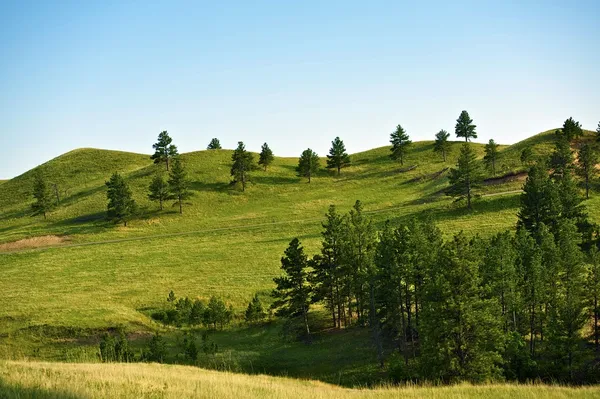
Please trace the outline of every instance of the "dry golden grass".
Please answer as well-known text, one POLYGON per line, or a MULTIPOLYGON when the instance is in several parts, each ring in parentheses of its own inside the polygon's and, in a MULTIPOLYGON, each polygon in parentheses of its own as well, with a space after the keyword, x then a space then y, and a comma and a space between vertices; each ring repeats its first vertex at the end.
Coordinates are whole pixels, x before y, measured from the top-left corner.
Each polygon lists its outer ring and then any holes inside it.
POLYGON ((348 389, 313 381, 255 375, 247 375, 205 370, 193 367, 152 364, 95 364, 19 362, 3 361, 0 365, 0 397, 5 398, 202 398, 308 398, 312 399, 325 398, 329 399, 342 398, 470 398, 591 398, 600 396, 600 387, 573 388, 541 385, 498 384, 477 386, 466 384, 441 387, 425 386, 387 387, 376 389, 348 389))
POLYGON ((26 249, 40 248, 45 247, 49 247, 59 245, 70 240, 67 236, 46 235, 44 236, 40 236, 22 239, 13 242, 1 243, 0 246, 0 252, 7 252, 26 249))

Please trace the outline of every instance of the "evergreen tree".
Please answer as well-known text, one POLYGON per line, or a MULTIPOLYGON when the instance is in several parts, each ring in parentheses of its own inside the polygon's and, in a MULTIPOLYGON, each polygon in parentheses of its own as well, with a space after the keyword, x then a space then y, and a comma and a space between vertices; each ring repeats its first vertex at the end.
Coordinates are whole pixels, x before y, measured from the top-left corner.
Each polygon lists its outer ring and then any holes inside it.
POLYGON ((311 181, 311 177, 318 171, 320 165, 320 161, 318 155, 309 148, 302 152, 296 170, 299 176, 308 178, 308 183, 312 182, 311 181))
POLYGON ((230 173, 233 178, 233 183, 242 183, 242 191, 245 191, 246 186, 248 178, 248 173, 255 168, 253 154, 247 151, 246 151, 244 143, 240 141, 238 143, 238 147, 234 151, 232 155, 232 165, 230 173))
POLYGON ((257 294, 255 294, 248 306, 245 313, 245 318, 246 322, 250 323, 257 322, 262 320, 267 316, 264 310, 261 302, 257 294))
POLYGON ((460 115, 457 121, 455 128, 455 133, 457 137, 461 138, 461 137, 465 138, 465 142, 466 142, 473 138, 473 139, 477 138, 477 134, 475 130, 477 125, 473 125, 473 121, 466 110, 463 110, 460 115))
POLYGON ((164 162, 166 166, 166 170, 169 171, 169 163, 170 159, 178 156, 178 151, 176 146, 172 144, 172 139, 169 135, 167 131, 163 131, 159 134, 157 142, 153 146, 155 153, 150 157, 156 164, 164 162))
POLYGON ((557 185, 561 208, 560 209, 560 218, 571 220, 579 225, 579 227, 587 223, 587 217, 586 208, 583 203, 584 199, 581 194, 571 170, 567 170, 557 185))
POLYGON ((267 143, 264 143, 261 148, 261 152, 259 156, 259 159, 258 164, 264 167, 265 172, 266 171, 269 165, 273 162, 274 158, 273 152, 272 151, 269 147, 267 143))
POLYGON ((453 381, 467 380, 472 381, 483 381, 499 377, 503 336, 501 332, 500 319, 495 301, 484 298, 478 271, 480 260, 477 253, 462 233, 443 246, 439 261, 435 265, 425 290, 427 301, 423 308, 421 336, 422 355, 425 360, 423 366, 429 376, 434 380, 453 381))
POLYGON ((130 349, 129 342, 126 335, 124 330, 120 327, 118 337, 115 341, 115 346, 114 350, 116 361, 128 363, 133 361, 134 357, 133 351, 130 349))
POLYGON ((517 215, 518 219, 517 226, 525 229, 535 235, 539 231, 541 224, 553 227, 560 212, 560 202, 558 190, 553 181, 549 179, 547 171, 539 163, 530 168, 520 199, 521 207, 517 215))
POLYGON ((176 297, 172 289, 169 293, 168 298, 167 296, 167 301, 171 303, 174 303, 176 299, 176 297))
POLYGON ((494 177, 496 174, 496 162, 498 158, 499 153, 498 149, 498 145, 495 143, 493 139, 490 139, 484 150, 485 154, 483 159, 486 165, 491 172, 494 177))
POLYGON ((157 332, 152 337, 150 341, 148 346, 147 351, 144 356, 147 361, 162 363, 165 361, 167 354, 166 343, 163 337, 157 332))
POLYGON ((193 302, 189 317, 189 324, 192 325, 198 325, 202 323, 203 322, 204 314, 206 308, 205 304, 201 301, 197 299, 193 302))
POLYGON ((107 194, 108 203, 107 206, 107 216, 116 223, 123 222, 125 227, 127 225, 127 221, 136 212, 136 204, 132 197, 129 187, 119 173, 115 172, 111 177, 109 181, 105 183, 108 189, 107 194))
POLYGON ((448 140, 450 134, 446 131, 442 129, 435 136, 434 148, 434 152, 442 153, 443 161, 446 162, 447 156, 450 150, 451 143, 448 140))
POLYGON ((589 199, 589 194, 590 182, 596 174, 596 170, 595 167, 598 162, 598 155, 589 144, 584 144, 579 151, 578 156, 578 166, 577 171, 580 176, 584 179, 586 192, 586 198, 589 199))
POLYGON ((390 136, 390 141, 392 145, 390 157, 393 160, 400 160, 401 165, 403 165, 403 159, 405 155, 408 148, 412 143, 408 135, 402 127, 401 125, 397 125, 396 129, 390 136))
POLYGON ((33 191, 33 195, 35 202, 31 205, 33 213, 33 215, 43 215, 45 220, 47 217, 47 213, 51 210, 52 206, 51 194, 46 183, 46 181, 41 171, 37 170, 34 175, 33 191))
POLYGON ((182 214, 182 207, 183 201, 191 196, 191 193, 188 188, 189 183, 187 179, 187 174, 184 168, 182 163, 179 158, 175 158, 174 160, 172 169, 170 173, 168 182, 169 190, 171 194, 171 198, 176 199, 179 205, 180 214, 182 214))
POLYGON ((308 259, 300 242, 296 237, 290 243, 281 260, 281 267, 284 275, 273 279, 276 285, 272 293, 275 300, 272 306, 276 311, 276 315, 291 318, 298 317, 302 318, 306 334, 309 335, 310 331, 308 321, 308 315, 311 299, 311 288, 308 282, 308 259))
POLYGON ((480 165, 476 159, 475 152, 468 143, 464 143, 461 149, 457 162, 456 168, 450 169, 449 179, 450 187, 446 194, 457 198, 456 201, 467 198, 467 208, 471 210, 471 202, 473 195, 473 190, 478 188, 483 180, 483 176, 480 165))
POLYGON ((597 360, 600 358, 600 253, 596 247, 593 247, 590 252, 589 257, 589 263, 585 287, 585 291, 587 294, 587 306, 591 314, 592 320, 592 335, 594 343, 595 356, 597 360))
POLYGON ((212 296, 209 301, 205 311, 204 318, 204 325, 212 325, 213 329, 216 329, 218 324, 221 329, 230 322, 233 315, 231 311, 227 309, 225 303, 220 299, 214 296, 212 296))
POLYGON ((195 364, 198 358, 198 349, 194 340, 193 336, 188 336, 187 333, 184 337, 183 342, 183 347, 186 360, 187 360, 193 364, 195 364))
POLYGON ((571 117, 565 121, 561 130, 556 132, 566 139, 567 142, 569 142, 576 138, 583 136, 583 131, 579 122, 571 117))
POLYGON ((525 147, 522 151, 520 157, 521 164, 527 166, 531 166, 531 164, 533 160, 533 152, 531 148, 532 147, 525 147))
POLYGON ((596 137, 597 141, 600 141, 600 123, 599 121, 598 126, 596 130, 596 137))
POLYGON ((350 164, 350 158, 346 151, 344 143, 338 136, 332 141, 332 145, 327 156, 327 168, 336 168, 339 177, 341 168, 346 166, 350 164))
POLYGON ((207 145, 207 150, 218 150, 222 149, 219 139, 215 138, 212 138, 208 146, 207 145))
POLYGON ((564 136, 559 136, 555 144, 555 150, 551 155, 549 165, 553 169, 552 176, 554 179, 558 180, 563 177, 566 173, 574 168, 573 163, 573 154, 570 147, 569 140, 568 142, 564 136))
POLYGON ((153 201, 159 201, 160 210, 163 211, 163 202, 170 197, 170 193, 169 186, 167 182, 164 178, 162 174, 156 174, 153 179, 149 186, 149 191, 148 198, 153 201))

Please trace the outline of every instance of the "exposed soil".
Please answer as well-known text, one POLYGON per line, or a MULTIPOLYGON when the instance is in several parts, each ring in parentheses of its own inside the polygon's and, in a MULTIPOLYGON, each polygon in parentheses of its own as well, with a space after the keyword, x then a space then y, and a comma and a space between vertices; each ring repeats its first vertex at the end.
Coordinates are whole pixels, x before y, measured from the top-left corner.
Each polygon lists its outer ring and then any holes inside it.
POLYGON ((0 252, 7 252, 33 248, 48 247, 60 245, 71 240, 68 236, 45 235, 47 236, 42 236, 27 238, 12 242, 2 243, 0 245, 0 252))

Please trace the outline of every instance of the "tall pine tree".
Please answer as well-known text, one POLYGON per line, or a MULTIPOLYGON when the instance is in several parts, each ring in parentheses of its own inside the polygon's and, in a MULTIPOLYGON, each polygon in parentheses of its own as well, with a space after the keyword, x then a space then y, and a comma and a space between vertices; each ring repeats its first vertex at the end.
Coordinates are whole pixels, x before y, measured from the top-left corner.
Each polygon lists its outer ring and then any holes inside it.
POLYGON ((245 191, 248 179, 248 173, 255 168, 253 154, 247 151, 243 142, 238 142, 238 147, 234 151, 232 155, 232 165, 230 173, 233 178, 233 183, 242 183, 242 191, 245 191))
POLYGON ((455 126, 455 132, 456 136, 460 138, 464 138, 466 142, 472 139, 477 138, 476 127, 473 123, 473 119, 471 119, 467 111, 463 110, 460 115, 455 126))
POLYGON ((458 200, 467 199, 467 209, 472 209, 471 202, 474 195, 473 190, 478 188, 483 180, 483 176, 479 162, 477 161, 475 152, 468 143, 464 143, 461 148, 456 167, 450 170, 449 179, 450 187, 446 194, 452 196, 458 200))
POLYGON ((182 209, 183 201, 191 196, 191 193, 188 188, 189 182, 187 179, 187 174, 181 161, 179 158, 175 158, 172 169, 170 173, 168 182, 169 188, 171 194, 171 198, 176 199, 179 206, 180 214, 182 214, 182 209))
POLYGON ((447 131, 442 129, 435 135, 434 151, 442 154, 443 161, 446 162, 447 156, 450 150, 451 145, 448 139, 450 135, 447 131))
POLYGON ((220 142, 218 138, 212 138, 208 146, 207 145, 207 150, 218 150, 222 149, 220 142))
POLYGON ((588 144, 584 144, 581 148, 578 153, 578 161, 577 172, 584 180, 586 192, 586 198, 589 199, 589 194, 590 184, 592 180, 596 174, 596 169, 595 167, 598 162, 598 156, 594 149, 588 144))
POLYGON ((45 220, 47 217, 47 213, 51 210, 52 206, 51 194, 44 177, 41 171, 37 170, 34 175, 33 190, 33 195, 35 202, 31 206, 34 215, 43 215, 45 220))
POLYGON ((149 191, 148 198, 153 201, 158 201, 161 212, 163 209, 163 202, 169 198, 170 196, 169 186, 163 175, 158 172, 153 178, 149 186, 149 191))
POLYGON ((487 144, 486 144, 484 149, 485 153, 483 160, 488 168, 491 172, 494 177, 496 174, 496 162, 499 156, 498 145, 491 138, 487 144))
POLYGON ((153 146, 155 153, 151 157, 155 164, 162 163, 164 162, 166 166, 166 170, 169 171, 169 161, 174 157, 178 156, 178 151, 176 146, 172 144, 172 139, 169 135, 167 131, 163 131, 159 134, 157 142, 153 146))
POLYGON ((274 157, 272 150, 269 147, 267 143, 264 143, 261 148, 261 152, 260 152, 258 164, 262 166, 266 172, 268 167, 273 161, 274 157))
POLYGON ((308 183, 312 182, 311 181, 311 177, 318 171, 320 165, 320 161, 318 155, 309 148, 302 152, 296 170, 299 176, 308 178, 308 183))
POLYGON ((408 148, 412 143, 408 135, 401 125, 397 125, 396 129, 390 136, 390 141, 392 145, 390 157, 393 160, 400 160, 401 165, 403 165, 403 160, 408 148))
POLYGON ((336 168, 339 177, 341 168, 346 166, 350 164, 350 158, 346 151, 344 143, 338 136, 332 141, 332 145, 327 156, 327 168, 336 168))
POLYGON ((127 221, 134 215, 136 208, 136 204, 132 197, 132 194, 128 186, 120 174, 116 172, 114 172, 109 181, 105 183, 108 189, 107 194, 108 203, 107 206, 107 214, 108 218, 116 222, 123 222, 125 227, 127 225, 127 221))

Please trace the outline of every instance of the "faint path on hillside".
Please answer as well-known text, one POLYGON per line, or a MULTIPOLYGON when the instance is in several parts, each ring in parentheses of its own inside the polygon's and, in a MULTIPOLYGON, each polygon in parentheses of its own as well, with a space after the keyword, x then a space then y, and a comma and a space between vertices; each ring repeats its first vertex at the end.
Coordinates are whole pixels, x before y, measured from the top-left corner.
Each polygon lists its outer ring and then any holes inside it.
MULTIPOLYGON (((324 220, 321 218, 311 218, 309 219, 301 219, 282 221, 269 222, 247 225, 242 225, 198 230, 150 235, 127 238, 67 244, 63 245, 46 246, 34 248, 29 248, 17 250, 4 251, 0 251, 0 256, 3 254, 12 254, 16 253, 40 251, 51 249, 59 249, 119 243, 135 241, 151 240, 155 239, 176 237, 190 235, 211 233, 215 232, 239 230, 250 229, 271 226, 289 224, 299 224, 311 222, 318 222, 324 220)), ((377 214, 402 209, 405 205, 400 206, 368 211, 364 211, 363 214, 377 214)), ((521 193, 522 189, 503 192, 484 194, 480 197, 488 197, 512 194, 521 193)))

